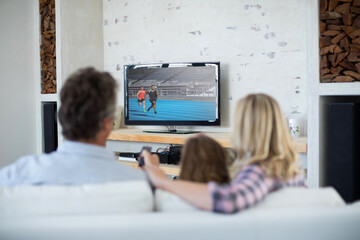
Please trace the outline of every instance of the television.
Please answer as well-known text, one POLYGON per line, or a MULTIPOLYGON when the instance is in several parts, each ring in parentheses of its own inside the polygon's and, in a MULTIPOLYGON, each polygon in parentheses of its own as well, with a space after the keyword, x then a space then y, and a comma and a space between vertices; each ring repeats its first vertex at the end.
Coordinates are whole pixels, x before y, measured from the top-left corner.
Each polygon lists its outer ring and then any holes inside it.
MULTIPOLYGON (((166 63, 144 64, 124 65, 124 112, 126 125, 154 125, 173 126, 180 125, 195 126, 199 125, 206 126, 216 126, 220 125, 220 62, 186 62, 182 63, 166 63)), ((165 132, 180 133, 190 133, 187 131, 176 131, 175 126, 165 132)))

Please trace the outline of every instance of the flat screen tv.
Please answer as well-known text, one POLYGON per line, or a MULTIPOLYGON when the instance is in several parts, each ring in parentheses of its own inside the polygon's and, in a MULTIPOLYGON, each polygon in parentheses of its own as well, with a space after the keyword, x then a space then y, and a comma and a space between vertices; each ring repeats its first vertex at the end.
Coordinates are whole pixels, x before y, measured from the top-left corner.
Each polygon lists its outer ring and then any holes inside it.
MULTIPOLYGON (((203 125, 220 125, 220 62, 195 62, 193 63, 166 63, 146 64, 124 65, 124 98, 125 105, 124 112, 126 125, 162 125, 167 126, 186 125, 190 126, 203 125)), ((175 133, 175 130, 170 131, 175 133)))

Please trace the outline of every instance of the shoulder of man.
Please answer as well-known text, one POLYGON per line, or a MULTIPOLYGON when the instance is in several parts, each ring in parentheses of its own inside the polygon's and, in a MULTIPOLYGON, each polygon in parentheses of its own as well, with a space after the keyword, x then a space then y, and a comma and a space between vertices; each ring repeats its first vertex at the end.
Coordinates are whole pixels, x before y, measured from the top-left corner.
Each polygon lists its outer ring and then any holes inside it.
POLYGON ((0 169, 0 185, 7 186, 11 186, 26 183, 26 181, 30 178, 31 178, 32 173, 38 168, 39 162, 39 156, 32 155, 29 155, 21 157, 13 163, 4 167, 0 169))

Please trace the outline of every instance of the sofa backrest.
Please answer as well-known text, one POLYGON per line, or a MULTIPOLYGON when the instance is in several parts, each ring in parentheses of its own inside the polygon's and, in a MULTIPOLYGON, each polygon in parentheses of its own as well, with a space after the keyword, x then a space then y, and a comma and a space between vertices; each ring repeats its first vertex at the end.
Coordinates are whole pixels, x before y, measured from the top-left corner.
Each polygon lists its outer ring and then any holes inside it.
POLYGON ((145 181, 126 181, 122 182, 115 182, 103 184, 98 184, 75 186, 53 186, 49 185, 37 186, 0 187, 0 217, 32 216, 55 215, 81 215, 127 214, 143 212, 149 212, 153 211, 153 195, 148 183, 145 181))
MULTIPOLYGON (((200 211, 177 196, 160 190, 156 190, 155 195, 155 201, 149 185, 146 181, 126 181, 101 184, 75 186, 30 186, 0 187, 0 217, 34 216, 73 215, 93 215, 116 214, 126 214, 150 212, 154 211, 167 212, 179 212, 200 211)), ((321 207, 329 207, 344 206, 345 203, 336 191, 332 188, 309 189, 303 188, 285 188, 270 194, 252 210, 256 210, 276 208, 321 207)))
POLYGON ((257 206, 257 209, 274 208, 282 208, 315 207, 333 207, 344 206, 346 205, 344 201, 334 188, 330 187, 320 188, 311 188, 291 187, 287 187, 274 192, 269 194, 264 200, 264 201, 257 206))
MULTIPOLYGON (((264 200, 251 210, 257 210, 277 208, 288 208, 321 207, 336 207, 345 205, 344 201, 336 191, 335 189, 331 187, 310 189, 306 188, 292 187, 294 188, 288 187, 268 194, 264 200)), ((175 195, 161 190, 156 190, 155 207, 156 211, 165 212, 172 212, 176 211, 180 212, 193 211, 199 211, 197 209, 175 195)))

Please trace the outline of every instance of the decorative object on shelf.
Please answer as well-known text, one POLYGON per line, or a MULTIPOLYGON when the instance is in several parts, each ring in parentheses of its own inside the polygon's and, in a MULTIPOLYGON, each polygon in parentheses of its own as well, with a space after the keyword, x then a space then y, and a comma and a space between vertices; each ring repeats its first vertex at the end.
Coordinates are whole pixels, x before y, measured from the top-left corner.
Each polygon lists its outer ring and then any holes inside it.
POLYGON ((354 0, 338 1, 332 0, 320 0, 320 34, 319 43, 321 60, 320 63, 320 83, 337 82, 347 82, 360 81, 360 0, 354 0))
POLYGON ((302 116, 298 109, 298 106, 294 107, 291 107, 292 111, 291 112, 287 117, 288 119, 288 123, 289 131, 292 137, 296 138, 301 136, 302 120, 302 116))
POLYGON ((41 93, 43 94, 56 93, 56 47, 55 12, 55 0, 40 0, 39 3, 40 6, 41 24, 40 30, 41 38, 40 54, 41 60, 41 93))

